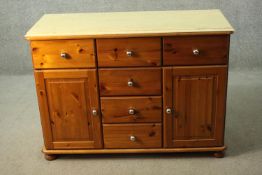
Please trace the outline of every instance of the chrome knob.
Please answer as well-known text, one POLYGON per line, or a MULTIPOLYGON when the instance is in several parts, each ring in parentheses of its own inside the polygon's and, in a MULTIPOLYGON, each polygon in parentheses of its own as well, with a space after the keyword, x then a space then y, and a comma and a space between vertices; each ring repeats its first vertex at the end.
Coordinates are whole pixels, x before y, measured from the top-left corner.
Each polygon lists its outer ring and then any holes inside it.
POLYGON ((172 112, 173 111, 169 108, 167 108, 166 111, 167 114, 171 114, 172 112))
POLYGON ((92 111, 92 115, 95 116, 97 116, 97 110, 93 109, 92 111))
POLYGON ((193 54, 197 56, 198 55, 200 54, 199 50, 197 49, 193 49, 193 54))
POLYGON ((132 135, 131 137, 130 135, 130 141, 135 142, 136 141, 136 137, 132 135))
POLYGON ((64 59, 68 58, 68 54, 64 52, 63 51, 60 55, 60 57, 64 59))
POLYGON ((130 57, 133 56, 134 52, 133 54, 133 51, 126 51, 126 55, 130 57))
POLYGON ((132 108, 128 110, 128 112, 130 115, 134 115, 135 113, 135 109, 132 109, 132 108))
POLYGON ((134 86, 134 82, 131 80, 129 80, 127 84, 128 84, 129 88, 130 87, 134 86))

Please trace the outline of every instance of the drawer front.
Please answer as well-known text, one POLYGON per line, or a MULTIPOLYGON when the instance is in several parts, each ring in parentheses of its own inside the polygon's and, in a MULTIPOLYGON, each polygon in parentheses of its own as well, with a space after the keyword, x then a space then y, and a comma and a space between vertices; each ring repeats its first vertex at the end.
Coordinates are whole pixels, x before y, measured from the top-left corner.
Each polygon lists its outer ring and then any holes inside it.
POLYGON ((142 122, 161 122, 162 116, 162 98, 158 96, 159 97, 155 97, 151 96, 152 97, 102 97, 101 100, 101 107, 103 119, 104 124, 105 123, 121 123, 142 122))
POLYGON ((161 93, 161 68, 145 68, 141 69, 139 68, 130 68, 128 69, 99 69, 100 92, 101 96, 127 95, 160 95, 161 93))
POLYGON ((31 44, 32 53, 34 68, 44 69, 45 68, 82 68, 95 67, 94 43, 94 41, 90 39, 83 40, 62 40, 40 41, 32 41, 31 44))
POLYGON ((122 67, 143 66, 160 66, 161 62, 161 38, 125 38, 123 39, 97 39, 98 66, 101 67, 122 67))
POLYGON ((199 65, 222 64, 228 64, 229 36, 225 35, 217 35, 215 36, 184 36, 168 37, 164 37, 163 42, 163 65, 199 65))
POLYGON ((103 128, 104 132, 104 148, 160 148, 162 145, 162 141, 161 124, 104 124, 103 128))

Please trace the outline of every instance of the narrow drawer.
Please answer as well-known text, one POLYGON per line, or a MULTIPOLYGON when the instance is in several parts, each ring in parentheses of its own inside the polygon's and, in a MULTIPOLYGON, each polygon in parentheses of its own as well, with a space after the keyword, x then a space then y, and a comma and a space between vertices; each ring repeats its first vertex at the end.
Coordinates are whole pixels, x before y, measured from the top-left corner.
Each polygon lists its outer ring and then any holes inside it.
POLYGON ((161 38, 123 38, 121 39, 97 39, 96 44, 97 42, 98 64, 99 67, 121 67, 144 66, 160 66, 161 62, 161 38))
POLYGON ((62 40, 40 41, 32 41, 31 44, 32 53, 34 69, 35 68, 43 69, 48 68, 84 68, 95 67, 94 43, 94 41, 90 39, 86 39, 84 40, 62 40))
POLYGON ((216 35, 214 36, 182 36, 168 37, 164 37, 163 42, 163 65, 200 65, 223 64, 228 64, 229 35, 216 35))
POLYGON ((130 68, 126 69, 122 68, 123 69, 99 69, 100 92, 101 96, 107 96, 128 95, 160 95, 161 93, 161 68, 130 68))
POLYGON ((104 135, 104 148, 158 148, 162 146, 162 141, 161 124, 105 124, 103 125, 104 135))
POLYGON ((161 122, 162 116, 162 98, 158 96, 159 97, 155 97, 151 96, 152 97, 102 97, 101 100, 101 107, 103 119, 103 123, 116 123, 147 122, 161 122))

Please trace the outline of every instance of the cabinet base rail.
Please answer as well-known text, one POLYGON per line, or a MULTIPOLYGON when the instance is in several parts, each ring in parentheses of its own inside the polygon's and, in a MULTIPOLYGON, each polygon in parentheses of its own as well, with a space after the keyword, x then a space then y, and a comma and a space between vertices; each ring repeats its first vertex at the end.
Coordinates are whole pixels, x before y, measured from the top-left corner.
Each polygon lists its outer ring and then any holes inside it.
POLYGON ((218 147, 211 147, 191 148, 164 148, 136 149, 89 149, 69 150, 47 150, 44 146, 42 150, 43 153, 48 155, 55 154, 109 154, 134 153, 163 153, 190 152, 224 152, 222 151, 226 150, 226 146, 222 146, 218 147))

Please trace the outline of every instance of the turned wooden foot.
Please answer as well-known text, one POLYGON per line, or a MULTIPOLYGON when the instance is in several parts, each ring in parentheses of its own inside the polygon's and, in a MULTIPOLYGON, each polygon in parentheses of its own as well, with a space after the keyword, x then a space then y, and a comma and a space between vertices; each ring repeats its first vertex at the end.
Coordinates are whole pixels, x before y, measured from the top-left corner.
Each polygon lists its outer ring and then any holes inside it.
POLYGON ((214 155, 214 157, 219 158, 223 158, 225 154, 224 151, 218 151, 220 152, 215 152, 214 155))
POLYGON ((53 154, 44 154, 46 160, 51 161, 56 159, 57 157, 57 155, 53 154))

